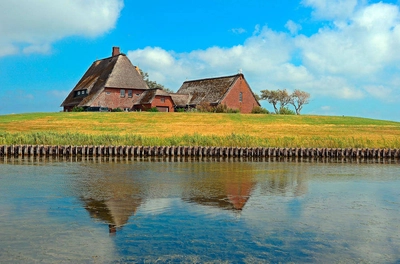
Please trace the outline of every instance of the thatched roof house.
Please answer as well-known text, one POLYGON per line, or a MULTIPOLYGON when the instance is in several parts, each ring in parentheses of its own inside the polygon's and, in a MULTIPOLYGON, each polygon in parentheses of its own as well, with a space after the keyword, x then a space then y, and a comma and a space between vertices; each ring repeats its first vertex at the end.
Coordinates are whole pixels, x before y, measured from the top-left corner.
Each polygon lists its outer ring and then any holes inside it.
POLYGON ((191 107, 195 107, 204 102, 208 103, 212 106, 216 106, 220 104, 225 105, 229 108, 236 109, 243 113, 250 113, 253 108, 260 105, 246 80, 245 79, 243 74, 236 74, 236 75, 204 79, 185 81, 175 95, 172 96, 175 102, 175 98, 180 101, 176 105, 184 104, 182 100, 188 99, 187 100, 186 104, 191 107), (186 97, 178 97, 179 94, 188 96, 186 97))
POLYGON ((134 95, 139 95, 145 90, 149 89, 139 72, 138 68, 132 64, 125 54, 121 54, 118 47, 113 47, 113 52, 111 57, 95 61, 72 90, 61 105, 65 111, 71 111, 73 107, 77 106, 82 107, 99 106, 103 106, 111 108, 131 108, 134 95))
POLYGON ((154 107, 161 111, 168 112, 172 112, 176 109, 182 108, 186 109, 191 108, 195 108, 201 104, 206 104, 212 106, 222 105, 232 109, 236 109, 243 113, 250 113, 254 107, 260 106, 243 74, 197 80, 185 81, 176 93, 168 93, 160 89, 150 89, 144 80, 138 68, 132 64, 125 54, 121 53, 119 47, 113 47, 112 56, 104 59, 94 61, 87 71, 65 99, 61 105, 65 111, 72 111, 74 107, 83 107, 89 110, 96 109, 112 109, 119 108, 125 110, 147 110, 154 107))

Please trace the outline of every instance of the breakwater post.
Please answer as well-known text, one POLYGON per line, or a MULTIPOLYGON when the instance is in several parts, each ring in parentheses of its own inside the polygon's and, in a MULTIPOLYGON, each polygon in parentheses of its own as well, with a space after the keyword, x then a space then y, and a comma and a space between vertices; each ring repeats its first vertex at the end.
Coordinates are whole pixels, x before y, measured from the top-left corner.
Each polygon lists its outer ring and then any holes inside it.
POLYGON ((43 156, 47 157, 54 156, 65 156, 69 157, 73 156, 102 157, 160 157, 164 156, 191 157, 232 157, 236 158, 246 157, 250 158, 265 157, 294 157, 315 158, 319 157, 332 158, 375 158, 400 159, 400 149, 393 149, 387 148, 383 149, 371 148, 297 148, 257 147, 250 148, 244 147, 215 147, 193 146, 98 146, 86 145, 81 146, 63 145, 51 146, 49 145, 0 145, 0 157, 33 156, 43 156))

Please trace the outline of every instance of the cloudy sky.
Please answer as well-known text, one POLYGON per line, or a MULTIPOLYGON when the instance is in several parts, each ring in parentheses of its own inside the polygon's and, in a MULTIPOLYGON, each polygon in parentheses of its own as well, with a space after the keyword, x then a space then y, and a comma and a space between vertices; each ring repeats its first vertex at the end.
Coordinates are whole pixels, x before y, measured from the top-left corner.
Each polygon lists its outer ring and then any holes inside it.
MULTIPOLYGON (((237 0, 171 1, 152 0, 144 1, 101 0, 45 0, 39 1, 23 0, 9 1, 1 0, 0 17, 0 114, 30 112, 61 111, 60 104, 94 60, 110 56, 112 46, 119 46, 133 63, 149 74, 150 78, 175 91, 186 80, 236 74, 241 70, 255 93, 265 89, 305 90, 311 94, 312 100, 303 110, 303 114, 356 116, 400 121, 400 9, 400 0, 292 0, 270 1, 253 0, 241 1, 237 0)), ((273 110, 267 102, 261 102, 266 109, 273 110)))

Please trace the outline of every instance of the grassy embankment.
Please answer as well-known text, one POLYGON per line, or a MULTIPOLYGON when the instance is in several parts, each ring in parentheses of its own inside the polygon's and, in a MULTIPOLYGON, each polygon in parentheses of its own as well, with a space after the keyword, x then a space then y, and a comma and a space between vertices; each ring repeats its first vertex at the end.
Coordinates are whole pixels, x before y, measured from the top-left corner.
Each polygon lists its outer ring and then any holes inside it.
POLYGON ((268 147, 331 147, 400 148, 400 123, 396 122, 350 117, 314 116, 251 115, 237 114, 182 113, 162 113, 133 112, 129 113, 39 113, 4 115, 0 116, 0 145, 5 144, 84 145, 141 145, 150 146, 154 145, 230 146, 253 147, 257 146, 268 147))

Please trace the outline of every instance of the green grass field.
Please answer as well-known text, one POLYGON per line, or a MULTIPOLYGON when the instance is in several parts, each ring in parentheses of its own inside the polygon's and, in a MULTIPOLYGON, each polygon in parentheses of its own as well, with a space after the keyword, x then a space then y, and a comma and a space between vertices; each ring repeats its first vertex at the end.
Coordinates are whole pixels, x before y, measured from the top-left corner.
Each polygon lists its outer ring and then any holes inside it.
POLYGON ((400 148, 400 122, 387 121, 350 117, 320 116, 296 116, 274 115, 195 113, 151 113, 147 112, 97 113, 92 112, 72 113, 39 113, 0 115, 0 144, 14 144, 91 145, 196 145, 208 146, 275 147, 342 147, 376 148, 400 148))

